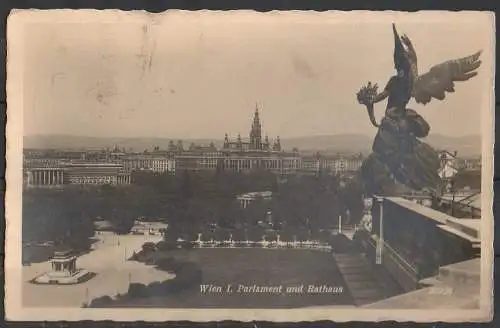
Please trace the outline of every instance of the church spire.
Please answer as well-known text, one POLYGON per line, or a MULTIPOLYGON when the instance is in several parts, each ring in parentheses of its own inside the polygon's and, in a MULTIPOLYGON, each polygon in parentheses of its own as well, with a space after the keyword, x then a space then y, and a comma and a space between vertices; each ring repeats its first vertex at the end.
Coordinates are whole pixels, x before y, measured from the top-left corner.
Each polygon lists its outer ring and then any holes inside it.
POLYGON ((254 116, 250 134, 250 145, 252 149, 262 149, 262 141, 261 126, 258 107, 256 103, 254 116))
POLYGON ((254 126, 257 126, 257 124, 260 128, 260 121, 258 105, 256 104, 254 116, 254 121, 253 121, 254 126))

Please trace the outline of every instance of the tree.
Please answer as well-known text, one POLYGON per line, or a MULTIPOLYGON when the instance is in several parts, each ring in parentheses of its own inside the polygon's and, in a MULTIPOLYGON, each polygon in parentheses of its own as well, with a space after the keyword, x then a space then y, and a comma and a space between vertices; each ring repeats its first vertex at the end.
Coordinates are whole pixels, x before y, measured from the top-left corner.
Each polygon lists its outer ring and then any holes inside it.
POLYGON ((64 245, 81 250, 87 249, 90 245, 90 237, 94 235, 93 216, 93 208, 87 205, 92 202, 90 194, 83 188, 69 188, 63 192, 58 190, 28 190, 23 193, 23 241, 31 241, 35 242, 52 241, 57 245, 64 245))
POLYGON ((347 217, 349 221, 344 223, 351 224, 358 224, 361 220, 363 216, 364 207, 363 200, 363 187, 361 183, 359 178, 356 178, 349 182, 342 190, 340 196, 341 203, 343 204, 343 213, 349 212, 349 215, 347 217))

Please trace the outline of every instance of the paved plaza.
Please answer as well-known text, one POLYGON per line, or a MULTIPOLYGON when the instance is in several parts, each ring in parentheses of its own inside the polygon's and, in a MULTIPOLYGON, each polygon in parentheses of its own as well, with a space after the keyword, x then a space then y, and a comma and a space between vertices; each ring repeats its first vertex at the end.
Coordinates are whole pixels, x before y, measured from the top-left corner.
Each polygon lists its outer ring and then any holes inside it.
POLYGON ((51 262, 34 263, 29 266, 23 267, 23 305, 31 307, 81 307, 83 303, 90 301, 94 298, 106 295, 113 296, 119 293, 127 293, 129 282, 138 282, 146 284, 155 281, 162 281, 173 277, 173 275, 144 264, 133 261, 126 261, 134 251, 139 251, 145 242, 157 242, 161 240, 162 236, 138 235, 126 235, 120 236, 108 234, 96 235, 97 240, 93 245, 92 251, 79 257, 77 261, 77 267, 96 273, 95 277, 81 284, 64 286, 60 285, 38 285, 28 282, 38 275, 51 270, 51 262))

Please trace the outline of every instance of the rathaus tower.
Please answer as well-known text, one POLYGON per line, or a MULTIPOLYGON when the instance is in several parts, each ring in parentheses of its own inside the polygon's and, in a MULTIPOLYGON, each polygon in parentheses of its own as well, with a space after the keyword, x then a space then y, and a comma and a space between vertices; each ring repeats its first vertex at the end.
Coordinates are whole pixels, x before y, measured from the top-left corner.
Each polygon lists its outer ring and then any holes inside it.
POLYGON ((259 115, 258 108, 256 105, 255 112, 253 122, 250 133, 250 149, 259 150, 263 149, 262 148, 262 138, 261 125, 259 115))

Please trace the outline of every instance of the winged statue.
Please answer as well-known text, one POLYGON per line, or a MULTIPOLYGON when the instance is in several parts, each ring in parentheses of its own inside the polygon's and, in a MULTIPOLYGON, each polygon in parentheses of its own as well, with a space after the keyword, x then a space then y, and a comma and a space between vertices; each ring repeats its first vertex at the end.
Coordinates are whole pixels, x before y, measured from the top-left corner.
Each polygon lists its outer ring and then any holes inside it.
POLYGON ((373 191, 379 190, 381 182, 376 181, 377 172, 372 171, 378 169, 381 176, 385 175, 390 180, 413 190, 429 189, 434 190, 439 186, 440 179, 437 173, 440 167, 440 162, 436 151, 418 139, 427 136, 430 130, 430 126, 421 115, 412 109, 406 107, 409 101, 413 98, 417 104, 426 105, 434 99, 441 101, 445 99, 447 93, 455 93, 455 83, 469 80, 478 74, 477 69, 481 66, 480 56, 483 51, 478 51, 472 54, 461 58, 445 61, 432 67, 425 74, 419 75, 417 54, 410 38, 406 35, 399 36, 395 24, 392 24, 395 44, 394 51, 394 66, 397 74, 392 76, 382 92, 378 92, 378 84, 369 82, 357 92, 357 101, 366 106, 371 123, 378 129, 372 148, 373 152, 367 159, 362 167, 362 173, 373 191), (380 123, 377 123, 374 114, 374 104, 387 99, 387 104, 385 114, 380 123))
POLYGON ((423 75, 419 75, 417 54, 413 45, 410 39, 407 35, 399 36, 395 24, 392 25, 395 40, 394 63, 397 75, 392 78, 383 92, 377 93, 378 89, 378 85, 370 82, 360 90, 357 94, 358 101, 368 107, 370 119, 377 128, 378 126, 373 115, 373 104, 381 101, 389 97, 391 90, 388 89, 399 79, 400 84, 406 84, 406 90, 393 90, 400 95, 393 95, 408 103, 413 97, 417 103, 427 105, 433 98, 439 100, 444 100, 447 93, 451 93, 455 92, 455 83, 466 81, 477 75, 477 69, 481 66, 480 56, 483 50, 480 50, 471 55, 464 57, 445 61, 430 68, 430 70, 423 75))

